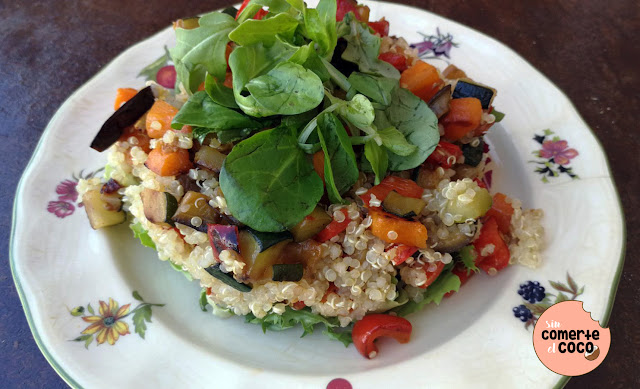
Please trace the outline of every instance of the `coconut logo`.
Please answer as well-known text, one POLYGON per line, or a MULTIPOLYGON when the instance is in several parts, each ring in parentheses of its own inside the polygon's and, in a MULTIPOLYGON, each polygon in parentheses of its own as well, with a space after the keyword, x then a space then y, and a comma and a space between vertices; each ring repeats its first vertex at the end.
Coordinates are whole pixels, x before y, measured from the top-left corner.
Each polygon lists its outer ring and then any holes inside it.
POLYGON ((609 351, 611 339, 609 328, 602 328, 598 322, 592 319, 590 313, 585 311, 581 301, 566 301, 554 305, 546 310, 539 318, 534 329, 533 340, 535 351, 541 362, 548 368, 558 374, 569 376, 577 376, 585 374, 593 370, 601 364, 609 351))

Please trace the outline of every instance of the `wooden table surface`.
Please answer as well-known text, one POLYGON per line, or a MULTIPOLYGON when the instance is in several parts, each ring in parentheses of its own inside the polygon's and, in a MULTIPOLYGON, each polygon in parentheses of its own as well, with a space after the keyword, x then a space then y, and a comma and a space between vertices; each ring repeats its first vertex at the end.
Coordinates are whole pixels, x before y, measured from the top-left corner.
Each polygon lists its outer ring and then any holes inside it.
MULTIPOLYGON (((462 23, 498 39, 516 51, 548 77, 566 93, 601 141, 607 153, 624 207, 628 231, 626 260, 610 322, 612 341, 610 352, 603 364, 593 372, 570 380, 568 388, 598 387, 619 388, 640 387, 640 260, 640 230, 632 227, 640 223, 640 131, 638 123, 640 116, 640 6, 637 0, 562 0, 515 1, 507 0, 434 1, 404 0, 405 4, 414 5, 462 23)), ((50 118, 69 95, 126 48, 162 29, 176 18, 194 15, 226 6, 226 1, 142 1, 108 0, 60 1, 49 0, 11 1, 1 0, 0 7, 0 149, 4 168, 0 169, 1 253, 7 254, 14 192, 21 174, 50 118)), ((66 386, 44 359, 32 338, 13 283, 7 261, 0 268, 0 388, 61 388, 66 386)), ((113 385, 124 386, 114 371, 113 385)))

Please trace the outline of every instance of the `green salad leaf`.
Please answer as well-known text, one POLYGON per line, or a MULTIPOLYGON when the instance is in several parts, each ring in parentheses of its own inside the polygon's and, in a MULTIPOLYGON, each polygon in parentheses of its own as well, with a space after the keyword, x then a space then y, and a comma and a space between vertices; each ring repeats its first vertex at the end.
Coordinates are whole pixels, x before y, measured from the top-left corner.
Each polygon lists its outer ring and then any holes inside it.
POLYGON ((389 154, 389 170, 398 171, 412 169, 422 164, 435 149, 440 139, 438 128, 438 119, 425 102, 406 89, 399 88, 393 93, 391 105, 383 111, 376 111, 376 119, 374 123, 379 128, 395 127, 406 139, 411 144, 418 147, 408 155, 389 154))
POLYGON ((142 245, 156 250, 155 244, 148 234, 147 230, 139 223, 130 224, 130 228, 134 233, 134 237, 139 239, 142 245))
POLYGON ((326 187, 329 200, 333 203, 339 203, 343 202, 341 195, 355 184, 359 176, 359 172, 354 151, 347 133, 343 126, 335 115, 331 113, 323 113, 318 119, 317 133, 324 153, 324 171, 326 187))
POLYGON ((380 37, 371 33, 369 27, 356 20, 352 20, 350 24, 350 33, 344 37, 348 43, 346 48, 342 55, 342 59, 358 65, 361 72, 385 77, 396 80, 400 80, 400 75, 399 71, 389 63, 378 59, 381 39, 380 37))
MULTIPOLYGON (((336 24, 336 0, 321 0, 315 9, 308 8, 303 3, 303 9, 304 25, 302 31, 303 35, 316 43, 319 49, 318 53, 325 58, 331 58, 337 43, 336 24)), ((302 2, 297 2, 298 4, 293 7, 299 7, 302 2)))
POLYGON ((267 73, 251 80, 246 86, 252 97, 263 107, 276 114, 287 115, 299 114, 315 108, 322 102, 324 95, 324 90, 321 79, 313 72, 296 63, 288 62, 281 62, 267 73))
POLYGON ((386 106, 390 105, 393 91, 398 85, 398 81, 394 79, 357 72, 354 72, 349 76, 348 80, 352 87, 358 92, 372 99, 373 101, 386 106))
POLYGON ((403 134, 399 130, 392 126, 381 130, 378 130, 377 133, 381 139, 384 146, 393 153, 397 155, 404 156, 410 155, 417 150, 417 146, 408 142, 403 134))
POLYGON ((190 273, 182 268, 182 266, 175 263, 170 260, 169 259, 169 263, 174 270, 181 273, 187 280, 192 281, 193 279, 190 273))
POLYGON ((207 74, 205 81, 205 91, 214 102, 222 106, 229 108, 235 109, 239 108, 235 100, 234 94, 232 89, 224 86, 222 82, 218 80, 209 74, 207 74))
POLYGON ((144 77, 149 80, 157 81, 156 77, 158 72, 162 67, 166 66, 171 58, 168 50, 166 46, 164 47, 165 53, 163 55, 141 70, 137 77, 144 77))
POLYGON ((382 180, 385 176, 388 169, 388 155, 385 149, 379 145, 374 139, 369 139, 365 144, 364 150, 364 154, 366 159, 369 163, 372 169, 375 174, 375 184, 378 185, 382 180))
MULTIPOLYGON (((357 94, 350 100, 337 109, 338 114, 342 116, 350 123, 361 129, 369 128, 375 119, 375 113, 371 102, 363 95, 357 94)), ((338 102, 338 99, 334 100, 338 102)))
POLYGON ((290 5, 287 1, 283 0, 251 0, 248 4, 238 17, 237 19, 238 23, 242 23, 252 18, 258 11, 264 7, 269 7, 269 12, 275 14, 279 13, 286 12, 290 9, 290 5))
POLYGON ((443 270, 442 274, 430 285, 425 290, 423 293, 424 299, 419 302, 412 300, 403 305, 393 309, 393 311, 397 313, 397 315, 403 317, 423 309, 427 304, 434 303, 438 306, 446 294, 450 292, 457 292, 461 285, 459 277, 451 272, 453 266, 449 266, 448 269, 443 270))
POLYGON ((323 333, 332 339, 341 341, 346 346, 352 343, 351 334, 351 327, 341 328, 337 317, 324 317, 318 314, 313 313, 310 308, 306 307, 300 310, 294 310, 287 306, 282 316, 275 313, 269 313, 262 318, 258 318, 251 313, 245 316, 246 323, 249 323, 261 325, 263 332, 269 331, 280 331, 292 328, 300 324, 303 329, 302 337, 314 333, 314 327, 320 324, 325 327, 323 333))
POLYGON ((467 270, 467 274, 469 274, 473 271, 474 272, 480 272, 479 268, 476 266, 475 262, 477 255, 475 249, 473 245, 469 245, 464 247, 460 250, 458 254, 462 262, 467 270))
POLYGON ((177 86, 181 83, 189 93, 196 91, 205 78, 207 72, 219 80, 224 80, 227 66, 225 58, 226 45, 229 41, 229 33, 239 25, 234 18, 226 14, 218 12, 211 12, 199 18, 199 28, 189 29, 176 28, 176 45, 169 51, 174 62, 177 74, 177 86))
POLYGON ((229 39, 242 46, 249 45, 261 42, 268 45, 274 43, 276 39, 276 35, 280 35, 286 39, 290 40, 299 24, 298 20, 292 16, 286 13, 280 13, 273 17, 266 19, 258 20, 250 19, 238 25, 234 30, 229 33, 229 39))
POLYGON ((220 186, 226 198, 229 210, 238 220, 256 230, 263 232, 278 232, 291 228, 314 209, 324 192, 322 181, 307 158, 305 153, 298 147, 297 138, 289 128, 282 126, 277 128, 260 132, 236 145, 226 158, 220 176, 220 186))

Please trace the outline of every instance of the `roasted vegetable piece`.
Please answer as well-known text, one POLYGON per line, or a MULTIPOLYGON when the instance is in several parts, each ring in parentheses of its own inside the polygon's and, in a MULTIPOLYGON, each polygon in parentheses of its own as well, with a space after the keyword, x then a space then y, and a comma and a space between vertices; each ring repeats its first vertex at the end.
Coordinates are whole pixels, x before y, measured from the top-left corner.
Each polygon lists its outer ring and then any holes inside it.
POLYGON ((91 144, 91 148, 101 152, 105 150, 118 140, 123 133, 124 129, 132 125, 149 110, 154 103, 155 99, 154 95, 150 87, 146 87, 138 92, 134 97, 129 100, 116 111, 103 125, 91 144))
POLYGON ((114 110, 118 110, 121 106, 135 96, 138 92, 136 89, 130 88, 117 88, 116 98, 114 102, 114 110))
POLYGON ((382 203, 382 206, 385 211, 400 217, 409 218, 420 215, 427 203, 421 199, 402 196, 395 191, 391 191, 386 197, 382 203))
POLYGON ((178 207, 178 203, 175 197, 171 193, 157 191, 147 188, 142 190, 141 197, 145 216, 151 223, 173 225, 174 223, 172 218, 178 207))
POLYGON ((428 103, 429 107, 434 113, 439 119, 446 114, 449 110, 449 104, 452 98, 451 93, 451 85, 446 85, 436 93, 431 99, 428 103))
POLYGON ((188 18, 180 19, 176 20, 173 24, 173 29, 180 28, 188 30, 193 29, 200 27, 199 26, 199 17, 192 17, 188 18))
MULTIPOLYGON (((474 271, 468 270, 466 266, 461 262, 457 262, 452 270, 452 273, 459 277, 460 282, 460 286, 464 285, 475 273, 474 271)), ((444 297, 448 297, 455 293, 455 290, 447 293, 444 297)))
POLYGON ((124 211, 120 210, 120 206, 114 205, 114 200, 121 202, 117 197, 118 196, 101 194, 99 190, 90 190, 83 195, 82 200, 85 210, 89 219, 90 224, 93 229, 98 229, 122 223, 126 220, 126 215, 124 211))
POLYGON ((489 109, 496 93, 495 89, 467 80, 458 80, 458 81, 452 95, 453 99, 470 97, 477 98, 481 103, 482 109, 489 109))
POLYGON ((402 54, 397 53, 393 52, 386 52, 381 54, 377 57, 381 60, 391 64, 393 66, 400 72, 404 72, 408 67, 406 61, 406 57, 402 54))
POLYGON ((495 219, 496 222, 501 233, 505 235, 509 233, 511 225, 511 219, 514 212, 513 206, 507 201, 508 197, 502 193, 496 193, 493 197, 493 203, 491 209, 486 213, 486 217, 495 219))
POLYGON ((399 265, 403 263, 414 254, 418 251, 418 248, 413 246, 409 246, 401 244, 396 247, 396 254, 392 261, 395 266, 399 265))
POLYGON ((473 219, 475 220, 485 215, 492 205, 492 197, 486 188, 477 187, 474 189, 475 193, 469 202, 463 201, 456 197, 455 199, 449 200, 445 206, 445 211, 453 215, 460 215, 461 219, 455 221, 462 223, 469 219, 473 219))
POLYGON ((239 235, 238 226, 214 224, 208 224, 207 232, 211 246, 213 250, 214 258, 219 261, 220 260, 219 256, 222 251, 229 250, 239 253, 239 235))
POLYGON ((158 139, 162 138, 167 131, 172 130, 171 125, 172 120, 178 112, 178 109, 166 102, 161 100, 157 100, 150 109, 146 117, 146 129, 148 134, 151 138, 158 139))
POLYGON ((382 38, 389 35, 389 23, 384 17, 378 21, 373 22, 369 22, 368 25, 371 29, 373 29, 375 33, 379 34, 382 38))
POLYGON ((253 259, 253 263, 250 264, 249 277, 252 280, 256 281, 272 277, 270 273, 274 264, 283 262, 282 253, 290 241, 282 241, 271 247, 265 251, 261 252, 253 259))
POLYGON ((496 220, 493 218, 488 218, 484 223, 477 239, 472 243, 477 253, 476 265, 487 273, 492 275, 496 272, 508 266, 510 257, 509 248, 500 234, 496 220))
POLYGON ((341 212, 345 215, 345 219, 341 222, 333 220, 323 229, 315 236, 315 240, 321 243, 325 242, 342 232, 347 228, 351 220, 348 216, 348 213, 346 209, 341 209, 341 212))
POLYGON ((427 263, 423 266, 426 276, 426 282, 418 287, 425 289, 433 283, 442 272, 444 266, 444 262, 439 261, 434 264, 436 265, 435 269, 430 270, 431 264, 427 263))
POLYGON ((442 73, 442 75, 444 78, 453 80, 454 79, 466 78, 467 76, 465 72, 458 68, 454 65, 451 64, 446 67, 442 73))
POLYGON ((416 180, 417 185, 423 188, 431 189, 435 189, 440 181, 443 179, 443 176, 436 171, 436 167, 432 167, 428 164, 425 164, 418 168, 418 172, 416 180))
POLYGON ((327 226, 332 220, 332 219, 321 206, 317 206, 314 210, 295 226, 291 230, 295 242, 302 242, 315 236, 327 226))
POLYGON ((209 267, 205 268, 205 272, 206 271, 215 278, 241 292, 248 292, 252 290, 252 286, 242 283, 241 283, 234 279, 231 274, 225 273, 220 270, 220 264, 216 264, 209 267))
MULTIPOLYGON (((448 227, 448 232, 447 236, 443 238, 439 238, 436 232, 428 228, 429 236, 428 245, 436 251, 450 253, 456 252, 470 243, 474 236, 468 236, 462 233, 456 226, 448 227)), ((435 228, 443 228, 437 226, 435 228)))
POLYGON ((355 323, 352 333, 352 338, 355 348, 366 358, 371 359, 378 355, 378 349, 374 343, 377 338, 382 337, 392 337, 402 344, 409 342, 412 330, 412 326, 410 322, 403 318, 386 314, 370 314, 365 316, 360 320, 355 323))
POLYGON ((265 251, 276 244, 283 241, 293 241, 293 235, 289 231, 285 231, 276 233, 262 232, 247 228, 248 232, 258 244, 259 250, 261 252, 265 251))
POLYGON ((272 281, 291 281, 296 282, 301 280, 303 276, 304 270, 304 265, 299 263, 297 264, 274 264, 272 267, 273 274, 272 281))
POLYGON ((484 146, 485 144, 483 140, 480 140, 476 146, 472 146, 472 144, 463 144, 461 148, 463 154, 465 158, 464 161, 465 164, 475 167, 482 161, 483 155, 484 146))
POLYGON ((375 186, 365 193, 361 197, 366 207, 370 206, 371 194, 375 195, 377 200, 383 201, 391 191, 395 191, 402 196, 414 198, 421 198, 424 190, 422 187, 418 186, 416 182, 409 179, 396 176, 387 176, 380 184, 375 186))
POLYGON ((437 93, 444 84, 444 82, 440 77, 437 69, 433 66, 423 61, 417 61, 413 66, 402 72, 400 80, 400 86, 409 90, 424 101, 429 102, 433 96, 437 93))
POLYGON ((480 125, 482 117, 482 107, 479 99, 471 98, 462 98, 450 100, 449 109, 449 113, 441 119, 441 123, 444 127, 445 132, 444 137, 451 141, 456 141, 460 139, 470 132, 474 130, 480 125))
POLYGON ((215 224, 219 223, 220 219, 219 213, 212 207, 208 204, 209 198, 205 195, 197 192, 189 191, 182 198, 176 212, 172 217, 172 221, 189 226, 199 231, 204 232, 208 232, 207 224, 215 224))
POLYGON ((441 140, 436 147, 433 153, 428 157, 426 161, 434 165, 440 166, 446 169, 448 169, 458 162, 463 155, 463 153, 460 147, 454 144, 441 140))
POLYGON ((226 156, 216 149, 209 146, 203 146, 196 152, 194 160, 195 164, 203 168, 210 170, 214 172, 219 173, 222 168, 223 163, 226 156))
POLYGON ((160 176, 166 177, 179 175, 188 172, 193 167, 188 150, 180 148, 173 150, 167 150, 162 146, 158 146, 150 152, 145 163, 145 166, 152 171, 160 176))
POLYGON ((373 235, 388 243, 392 243, 403 244, 420 248, 426 248, 428 235, 426 227, 421 223, 417 221, 409 221, 379 210, 374 208, 370 208, 369 213, 372 219, 371 231, 373 235))

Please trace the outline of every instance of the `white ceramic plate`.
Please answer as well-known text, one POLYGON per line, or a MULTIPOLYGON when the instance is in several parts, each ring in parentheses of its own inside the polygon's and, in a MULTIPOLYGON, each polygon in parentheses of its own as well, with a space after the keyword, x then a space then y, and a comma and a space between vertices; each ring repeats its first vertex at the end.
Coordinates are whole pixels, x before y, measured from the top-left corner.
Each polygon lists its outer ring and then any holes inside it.
POLYGON ((549 280, 561 281, 578 292, 586 310, 606 326, 624 259, 624 223, 617 195, 601 146, 563 93, 513 51, 493 39, 447 19, 417 9, 386 3, 370 3, 372 20, 384 16, 390 21, 392 34, 405 37, 409 42, 423 42, 422 33, 430 37, 441 50, 427 52, 428 61, 443 69, 449 61, 462 67, 470 76, 499 90, 494 106, 508 115, 501 124, 494 126, 489 137, 496 166, 493 176, 493 189, 522 199, 526 207, 544 209, 547 240, 544 265, 535 271, 513 265, 495 277, 475 276, 455 295, 410 317, 415 329, 411 342, 403 346, 383 339, 379 357, 370 361, 360 357, 352 346, 347 349, 317 333, 300 340, 298 330, 263 335, 260 327, 243 323, 242 318, 220 319, 199 310, 199 285, 187 281, 134 239, 126 226, 99 231, 92 231, 75 195, 75 180, 104 166, 106 157, 87 147, 100 126, 111 113, 116 87, 141 87, 145 80, 135 77, 142 68, 162 54, 164 45, 173 45, 173 32, 170 27, 124 52, 66 101, 48 125, 20 182, 15 203, 11 248, 12 270, 33 335, 49 362, 72 387, 111 388, 116 377, 119 386, 142 388, 207 387, 299 387, 336 389, 341 387, 368 388, 410 384, 414 387, 561 387, 567 380, 542 366, 532 347, 532 327, 527 327, 513 315, 512 308, 523 302, 517 292, 520 283, 535 279, 553 293, 549 280), (131 295, 136 290, 146 302, 163 303, 117 319, 131 332, 111 345, 93 342, 86 348, 81 332, 91 324, 82 318, 90 315, 88 303, 98 316, 100 301, 140 305, 131 295), (143 338, 133 330, 145 313, 152 313, 143 338), (449 58, 441 54, 452 37, 449 58), (567 282, 567 273, 575 279, 576 287, 567 282), (545 145, 533 139, 544 135, 545 145), (545 167, 557 173, 540 173, 545 167))

